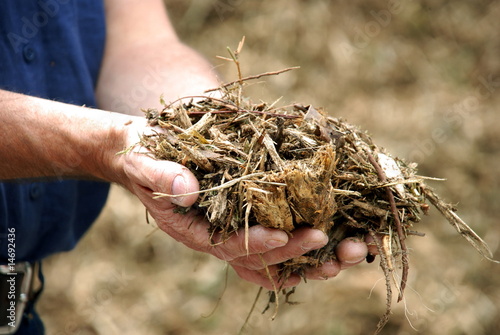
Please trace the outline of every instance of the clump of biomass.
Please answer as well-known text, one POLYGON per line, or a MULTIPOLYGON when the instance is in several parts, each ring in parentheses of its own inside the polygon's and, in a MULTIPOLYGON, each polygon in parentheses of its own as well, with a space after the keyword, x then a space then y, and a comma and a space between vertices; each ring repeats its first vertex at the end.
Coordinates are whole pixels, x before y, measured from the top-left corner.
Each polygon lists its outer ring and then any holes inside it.
MULTIPOLYGON (((398 301, 402 299, 409 268, 407 237, 414 235, 423 235, 414 228, 432 204, 485 258, 491 259, 491 253, 487 246, 457 215, 454 208, 442 201, 436 193, 423 182, 428 178, 417 175, 416 165, 394 157, 373 142, 367 133, 339 118, 328 116, 322 109, 298 104, 282 107, 263 102, 255 103, 242 95, 243 79, 217 88, 218 97, 205 96, 187 97, 172 104, 163 103, 162 110, 149 109, 145 112, 151 126, 160 127, 161 131, 142 136, 141 144, 157 159, 179 162, 189 168, 199 180, 201 192, 195 206, 210 223, 209 231, 227 240, 236 232, 257 225, 280 229, 292 235, 298 227, 312 227, 322 230, 330 237, 327 246, 280 264, 280 275, 284 281, 293 273, 304 276, 306 267, 317 267, 335 258, 335 248, 340 241, 347 237, 372 235, 378 250, 381 268, 385 275, 387 292, 387 308, 377 328, 377 333, 387 321, 391 310, 392 287, 397 287, 398 301), (391 283, 395 277, 401 278, 400 282, 391 283), (401 272, 399 276, 394 276, 395 271, 401 272)), ((269 300, 277 302, 279 291, 288 298, 290 292, 277 287, 269 300)), ((157 194, 158 198, 172 196, 167 194, 157 194)))

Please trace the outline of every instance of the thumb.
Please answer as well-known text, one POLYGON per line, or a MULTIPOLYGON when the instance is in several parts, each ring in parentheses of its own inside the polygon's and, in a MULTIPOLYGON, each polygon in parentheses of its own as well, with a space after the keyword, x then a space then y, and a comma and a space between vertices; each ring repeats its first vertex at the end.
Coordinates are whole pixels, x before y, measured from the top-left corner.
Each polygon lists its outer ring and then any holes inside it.
MULTIPOLYGON (((192 173, 186 168, 182 166, 180 173, 170 174, 174 177, 170 184, 171 192, 170 194, 175 195, 181 195, 199 191, 199 185, 198 181, 192 173)), ((171 202, 175 204, 183 207, 187 207, 192 205, 197 200, 198 194, 189 194, 191 195, 181 196, 171 198, 171 202)))
POLYGON ((133 189, 137 187, 144 188, 152 193, 157 192, 175 196, 166 198, 158 199, 168 206, 172 203, 184 207, 188 207, 195 203, 198 196, 197 194, 193 194, 175 197, 176 195, 180 195, 199 191, 199 185, 198 181, 191 171, 182 165, 174 162, 156 160, 148 156, 137 153, 128 153, 127 162, 124 169, 126 174, 132 183, 133 189))

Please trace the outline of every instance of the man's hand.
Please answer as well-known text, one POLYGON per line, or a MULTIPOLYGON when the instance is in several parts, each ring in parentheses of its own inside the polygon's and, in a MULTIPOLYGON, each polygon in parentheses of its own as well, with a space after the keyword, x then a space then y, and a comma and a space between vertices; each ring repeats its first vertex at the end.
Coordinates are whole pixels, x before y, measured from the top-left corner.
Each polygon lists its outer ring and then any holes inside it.
MULTIPOLYGON (((177 240, 196 250, 207 252, 229 262, 241 277, 270 289, 272 285, 266 275, 265 264, 269 266, 272 276, 276 278, 276 264, 301 255, 310 250, 320 248, 328 241, 322 232, 312 229, 302 229, 294 232, 293 237, 289 237, 285 232, 258 226, 251 228, 248 234, 249 250, 245 249, 245 235, 242 231, 225 242, 214 247, 211 243, 207 229, 208 223, 194 212, 180 214, 175 212, 177 205, 187 207, 196 201, 197 195, 168 199, 153 199, 153 192, 173 194, 183 194, 199 190, 198 182, 189 170, 176 163, 156 160, 142 153, 132 151, 126 154, 116 155, 120 151, 139 142, 139 135, 151 131, 144 117, 129 116, 65 104, 4 91, 0 91, 0 98, 3 102, 2 125, 6 142, 0 148, 0 156, 5 158, 0 164, 0 179, 33 178, 79 178, 105 180, 123 185, 140 199, 163 230, 177 240)), ((312 279, 334 277, 341 269, 361 261, 366 255, 366 244, 351 241, 339 245, 337 252, 340 262, 333 262, 309 271, 307 277, 312 279)), ((301 279, 292 276, 284 287, 297 285, 301 279)))
MULTIPOLYGON (((329 241, 324 233, 316 229, 302 228, 297 230, 290 236, 283 231, 257 226, 251 227, 248 232, 248 251, 245 246, 245 232, 240 231, 222 243, 211 244, 219 241, 218 236, 213 236, 211 241, 208 231, 209 223, 194 210, 182 215, 176 211, 177 206, 188 207, 195 203, 198 195, 154 199, 154 192, 176 195, 199 191, 199 184, 193 174, 185 167, 173 162, 156 160, 144 154, 133 151, 116 157, 123 170, 123 184, 142 201, 161 229, 178 241, 193 249, 211 254, 230 263, 241 278, 269 289, 274 289, 266 271, 266 265, 277 287, 289 287, 299 285, 300 277, 294 274, 286 283, 278 283, 277 264, 300 256, 309 251, 323 247, 329 241)), ((353 239, 346 239, 340 243, 337 252, 339 261, 331 261, 321 267, 309 269, 306 275, 308 279, 327 279, 336 276, 341 270, 361 262, 367 257, 368 248, 364 242, 353 239)), ((141 125, 146 122, 133 117, 135 123, 130 124, 127 131, 129 139, 127 144, 132 145, 138 142, 137 134, 150 131, 149 127, 141 125)))
MULTIPOLYGON (((206 89, 220 86, 211 65, 194 51, 180 42, 167 16, 162 0, 155 0, 146 2, 137 0, 106 0, 107 38, 105 55, 96 92, 100 108, 136 115, 145 107, 158 107, 161 93, 166 101, 173 101, 183 96, 198 95, 206 89), (167 48, 169 52, 159 52, 158 45, 167 48)), ((183 194, 199 190, 198 182, 186 168, 172 162, 158 161, 141 154, 132 152, 117 157, 112 163, 116 175, 108 178, 124 185, 142 201, 161 229, 190 248, 209 253, 230 263, 240 277, 268 288, 273 289, 265 270, 265 263, 275 279, 277 264, 323 246, 327 243, 327 238, 320 230, 302 229, 294 232, 292 238, 282 231, 257 226, 250 228, 248 234, 249 246, 245 249, 245 235, 243 231, 232 236, 229 240, 215 246, 211 244, 207 229, 210 224, 194 212, 180 214, 175 212, 177 205, 187 207, 196 201, 197 196, 189 196, 182 198, 169 198, 153 199, 153 192, 173 194, 183 194)), ((338 254, 340 261, 328 263, 320 268, 310 269, 307 274, 308 279, 332 278, 342 269, 362 261, 367 253, 365 244, 349 240, 339 246, 338 254)), ((138 142, 137 134, 148 131, 144 118, 133 118, 134 122, 128 126, 128 146, 138 142)), ((299 284, 300 278, 292 276, 284 287, 299 284)))

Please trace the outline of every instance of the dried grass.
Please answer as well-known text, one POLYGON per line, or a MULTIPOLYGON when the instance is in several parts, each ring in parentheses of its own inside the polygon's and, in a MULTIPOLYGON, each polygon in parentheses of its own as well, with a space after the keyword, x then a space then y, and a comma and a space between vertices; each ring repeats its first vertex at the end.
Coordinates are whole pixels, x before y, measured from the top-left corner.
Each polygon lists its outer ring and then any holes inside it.
MULTIPOLYGON (((150 125, 162 129, 152 134, 144 135, 140 145, 148 149, 154 158, 178 162, 188 167, 200 181, 200 196, 194 206, 210 221, 210 234, 221 234, 223 242, 237 231, 257 224, 282 230, 292 235, 295 229, 306 226, 322 230, 330 237, 327 246, 280 264, 280 276, 283 283, 293 272, 304 277, 307 267, 317 267, 335 258, 335 248, 343 238, 373 236, 380 254, 380 264, 386 280, 387 296, 386 311, 379 322, 376 333, 380 331, 390 318, 393 284, 398 292, 398 302, 403 299, 409 268, 408 250, 405 240, 410 235, 424 236, 413 228, 428 211, 430 202, 485 258, 493 261, 491 251, 482 239, 454 213, 454 208, 443 202, 435 192, 424 183, 425 177, 417 175, 416 164, 395 158, 374 143, 367 133, 341 119, 330 117, 323 111, 312 106, 293 105, 278 108, 263 102, 256 104, 242 94, 244 85, 249 80, 278 74, 289 69, 239 79, 207 92, 219 91, 220 99, 208 96, 186 97, 172 104, 163 103, 163 110, 150 109, 145 112, 150 125)), ((276 287, 269 300, 279 304, 278 291, 287 297, 295 291, 276 287)), ((243 39, 236 52, 229 52, 241 76, 238 56, 243 45, 243 39)), ((156 197, 186 196, 156 193, 156 197)))

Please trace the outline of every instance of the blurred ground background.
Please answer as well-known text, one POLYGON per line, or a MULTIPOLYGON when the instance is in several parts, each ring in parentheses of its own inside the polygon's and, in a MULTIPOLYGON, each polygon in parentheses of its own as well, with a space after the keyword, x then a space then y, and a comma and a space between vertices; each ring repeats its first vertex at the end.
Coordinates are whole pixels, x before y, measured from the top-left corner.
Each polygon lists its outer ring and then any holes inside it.
MULTIPOLYGON (((236 48, 243 35, 247 37, 242 59, 244 76, 299 65, 301 69, 251 85, 246 94, 257 100, 273 101, 280 97, 282 105, 296 102, 324 107, 332 116, 341 116, 371 133, 375 141, 394 155, 418 162, 420 174, 445 178, 449 181, 431 183, 445 199, 456 204, 462 217, 487 241, 499 260, 500 228, 500 123, 500 1, 361 1, 339 2, 322 0, 288 1, 208 0, 204 1, 166 0, 173 22, 184 40, 207 57, 227 81, 235 78, 234 68, 214 56, 227 55, 226 46, 236 48)), ((74 251, 52 257, 44 263, 48 285, 39 306, 49 334, 236 334, 243 324, 258 288, 242 281, 229 269, 226 289, 223 295, 226 268, 223 262, 187 249, 146 223, 143 207, 123 190, 114 187, 109 202, 98 222, 74 251), (220 303, 213 314, 209 315, 221 297, 220 303)), ((448 224, 434 209, 418 228, 427 237, 410 239, 410 277, 405 302, 397 305, 383 334, 496 334, 500 329, 500 267, 484 261, 448 224)), ((262 296, 247 328, 246 334, 370 334, 384 311, 385 297, 383 278, 376 262, 357 266, 326 282, 310 282, 299 287, 294 299, 302 304, 281 307, 277 319, 270 322, 270 313, 260 314, 268 301, 262 296)), ((157 52, 169 52, 160 45, 157 52)))

